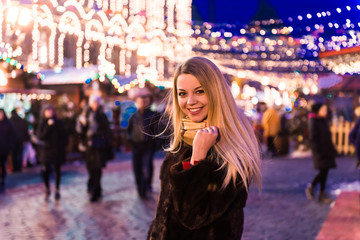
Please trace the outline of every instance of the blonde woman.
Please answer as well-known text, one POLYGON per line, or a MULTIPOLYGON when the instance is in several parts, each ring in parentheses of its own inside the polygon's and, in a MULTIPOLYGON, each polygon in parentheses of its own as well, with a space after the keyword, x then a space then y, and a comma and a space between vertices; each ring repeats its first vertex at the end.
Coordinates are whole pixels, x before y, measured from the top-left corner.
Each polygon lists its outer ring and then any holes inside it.
POLYGON ((148 239, 209 239, 241 239, 244 219, 243 209, 246 203, 249 186, 252 182, 260 188, 261 184, 260 159, 260 150, 256 137, 248 120, 237 107, 231 93, 230 88, 217 66, 207 58, 195 57, 188 60, 177 68, 174 79, 172 98, 173 102, 172 121, 172 126, 174 130, 170 146, 162 166, 160 175, 161 183, 161 191, 156 216, 151 225, 148 234, 148 239))

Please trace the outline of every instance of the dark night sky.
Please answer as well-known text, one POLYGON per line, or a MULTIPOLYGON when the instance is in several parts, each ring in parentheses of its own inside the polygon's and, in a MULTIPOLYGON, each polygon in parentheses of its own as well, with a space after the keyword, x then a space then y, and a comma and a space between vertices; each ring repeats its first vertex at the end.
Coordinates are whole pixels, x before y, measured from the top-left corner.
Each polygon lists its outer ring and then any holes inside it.
MULTIPOLYGON (((285 0, 192 0, 193 8, 193 20, 208 21, 218 23, 230 23, 245 24, 249 23, 252 18, 258 10, 259 2, 266 2, 274 7, 278 13, 279 17, 282 19, 288 19, 288 17, 296 17, 300 14, 305 14, 310 13, 314 15, 319 11, 330 11, 334 12, 337 7, 344 9, 347 6, 351 6, 356 7, 357 4, 360 4, 360 0, 285 0)), ((358 13, 360 16, 360 11, 358 13)))

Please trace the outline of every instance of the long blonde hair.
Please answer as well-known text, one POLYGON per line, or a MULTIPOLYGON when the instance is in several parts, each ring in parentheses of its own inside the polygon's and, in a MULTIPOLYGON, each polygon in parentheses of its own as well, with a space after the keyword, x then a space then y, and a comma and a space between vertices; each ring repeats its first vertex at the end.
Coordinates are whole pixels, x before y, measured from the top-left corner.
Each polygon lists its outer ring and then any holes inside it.
POLYGON ((178 151, 181 146, 182 141, 181 130, 182 119, 185 115, 180 108, 177 97, 177 80, 180 74, 191 74, 197 79, 203 88, 209 100, 209 109, 207 119, 209 126, 215 125, 219 128, 220 136, 220 140, 214 146, 216 152, 223 161, 221 168, 226 168, 226 173, 222 187, 227 187, 231 180, 235 183, 238 176, 240 176, 247 191, 251 181, 261 190, 261 158, 259 144, 251 125, 249 121, 242 111, 237 107, 229 86, 218 67, 211 60, 201 57, 194 57, 189 59, 178 67, 175 72, 172 96, 173 103, 172 110, 173 135, 171 140, 170 147, 166 150, 172 152, 178 151))

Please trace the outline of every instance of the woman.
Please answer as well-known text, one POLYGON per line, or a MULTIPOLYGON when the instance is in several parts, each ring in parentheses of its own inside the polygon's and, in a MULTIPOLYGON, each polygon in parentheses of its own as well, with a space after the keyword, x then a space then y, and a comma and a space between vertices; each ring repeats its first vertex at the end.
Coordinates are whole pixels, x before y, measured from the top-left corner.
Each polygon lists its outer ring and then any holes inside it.
POLYGON ((331 135, 329 127, 326 119, 327 115, 327 106, 323 104, 319 103, 314 103, 311 108, 311 112, 309 115, 309 134, 310 146, 312 151, 313 157, 314 168, 319 170, 318 174, 314 178, 311 184, 307 187, 305 191, 306 195, 309 200, 315 200, 315 189, 317 184, 320 183, 320 192, 318 197, 318 201, 322 203, 330 203, 333 199, 328 198, 325 191, 326 184, 329 168, 336 168, 335 157, 337 153, 331 139, 331 135))
POLYGON ((49 197, 51 192, 49 182, 49 176, 51 171, 51 167, 53 167, 55 174, 56 189, 55 194, 55 199, 58 200, 60 199, 60 190, 61 170, 61 166, 66 160, 66 153, 65 149, 68 142, 68 137, 62 121, 58 119, 52 106, 46 103, 43 107, 39 123, 38 132, 38 139, 42 142, 40 150, 40 159, 42 170, 42 175, 46 189, 45 194, 46 201, 49 197))
POLYGON ((13 148, 15 144, 17 136, 14 128, 10 121, 8 119, 3 109, 0 108, 0 161, 1 175, 0 184, 0 188, 1 188, 5 185, 6 169, 6 162, 9 154, 13 148))
POLYGON ((207 58, 193 57, 178 67, 175 74, 173 91, 172 95, 173 101, 172 126, 174 130, 168 152, 161 168, 161 191, 156 216, 151 225, 148 234, 148 239, 240 239, 243 231, 244 216, 243 211, 247 198, 247 193, 249 186, 252 181, 260 188, 261 184, 260 159, 259 144, 248 120, 238 109, 231 93, 230 88, 217 66, 207 58))

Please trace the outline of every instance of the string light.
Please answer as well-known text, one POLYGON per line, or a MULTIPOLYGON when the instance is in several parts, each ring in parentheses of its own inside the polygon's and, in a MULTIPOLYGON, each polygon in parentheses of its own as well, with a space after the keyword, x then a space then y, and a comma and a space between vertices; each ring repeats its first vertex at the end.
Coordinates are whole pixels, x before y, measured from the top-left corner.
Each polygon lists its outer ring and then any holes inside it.
POLYGON ((323 64, 325 66, 330 70, 337 74, 343 74, 341 75, 348 74, 356 74, 360 73, 360 53, 356 52, 354 53, 344 54, 321 58, 321 61, 323 64))
MULTIPOLYGON (((339 74, 351 73, 352 74, 360 72, 360 67, 359 55, 355 53, 328 58, 321 58, 321 61, 318 60, 319 53, 330 51, 340 51, 343 49, 360 46, 360 31, 353 28, 360 27, 360 22, 342 13, 360 10, 360 5, 336 9, 338 14, 342 14, 344 24, 337 20, 327 20, 330 22, 324 24, 315 22, 308 24, 303 23, 300 27, 292 25, 291 30, 295 35, 301 33, 302 37, 296 39, 296 42, 300 40, 301 46, 290 44, 285 45, 282 51, 280 44, 272 45, 271 34, 276 35, 283 39, 283 33, 279 27, 267 28, 265 24, 271 24, 271 20, 252 23, 250 25, 259 26, 254 28, 249 26, 239 27, 241 35, 235 36, 229 40, 225 41, 219 31, 226 32, 230 27, 212 24, 210 29, 204 23, 204 27, 196 25, 194 28, 194 49, 197 53, 202 52, 212 53, 211 56, 216 56, 224 66, 231 66, 239 69, 275 71, 280 72, 298 68, 303 72, 312 72, 314 73, 332 71, 339 74), (308 33, 303 33, 301 29, 304 24, 308 33), (230 62, 227 55, 231 55, 234 60, 230 62), (325 33, 326 27, 334 29, 325 33), (223 55, 222 57, 216 55, 217 52, 223 55), (328 36, 332 33, 336 34, 333 36, 328 36), (259 51, 260 47, 265 50, 259 51), (264 24, 261 28, 259 24, 264 24), (309 60, 304 60, 304 58, 309 58, 309 60)), ((309 13, 297 16, 295 19, 302 21, 313 19, 313 14, 319 18, 328 18, 333 15, 334 11, 323 11, 315 14, 309 13)), ((295 18, 289 17, 289 22, 293 22, 295 18)))
POLYGON ((5 62, 9 65, 16 69, 23 70, 23 72, 36 75, 36 76, 39 80, 43 80, 45 77, 45 75, 39 72, 34 72, 30 69, 26 67, 22 64, 18 62, 18 60, 7 57, 7 53, 5 52, 1 52, 0 50, 0 61, 5 62))
MULTIPOLYGON (((152 79, 150 80, 146 78, 144 78, 145 76, 152 77, 149 75, 144 74, 146 75, 139 74, 139 78, 134 79, 132 80, 128 83, 121 85, 120 84, 118 79, 114 76, 112 76, 106 75, 106 80, 107 79, 111 82, 119 94, 121 94, 135 87, 139 87, 141 88, 145 87, 145 83, 147 82, 160 89, 170 88, 172 87, 172 83, 168 81, 161 81, 156 79, 152 79)), ((103 78, 104 80, 102 80, 102 76, 104 76, 100 73, 97 73, 94 77, 86 79, 84 84, 89 84, 93 81, 99 80, 99 81, 103 82, 105 81, 105 77, 103 78)), ((154 78, 157 75, 153 75, 154 78)))

